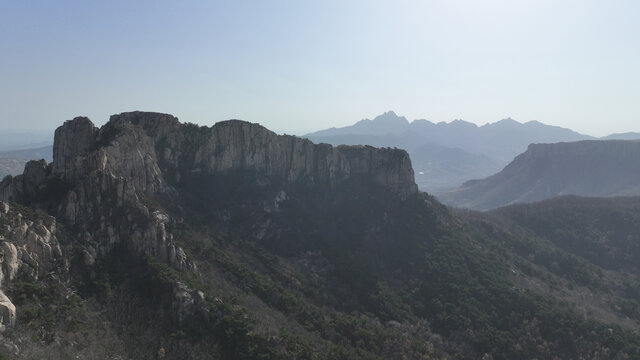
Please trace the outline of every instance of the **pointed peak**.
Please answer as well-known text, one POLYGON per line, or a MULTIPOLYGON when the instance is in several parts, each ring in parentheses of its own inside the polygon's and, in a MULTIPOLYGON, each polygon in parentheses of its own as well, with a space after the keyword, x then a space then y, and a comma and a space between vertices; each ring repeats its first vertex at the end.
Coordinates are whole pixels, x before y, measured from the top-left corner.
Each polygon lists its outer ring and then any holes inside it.
POLYGON ((375 121, 388 121, 408 123, 409 121, 403 116, 399 116, 393 111, 389 111, 377 116, 372 120, 375 121))
POLYGON ((477 125, 473 123, 466 121, 462 119, 455 119, 448 124, 448 125, 460 127, 473 127, 473 128, 477 127, 477 125))
POLYGON ((524 125, 510 117, 499 120, 493 123, 487 123, 483 126, 493 127, 498 126, 517 126, 524 125))
POLYGON ((517 124, 521 124, 521 123, 515 120, 510 117, 503 119, 497 122, 498 123, 506 123, 517 124))

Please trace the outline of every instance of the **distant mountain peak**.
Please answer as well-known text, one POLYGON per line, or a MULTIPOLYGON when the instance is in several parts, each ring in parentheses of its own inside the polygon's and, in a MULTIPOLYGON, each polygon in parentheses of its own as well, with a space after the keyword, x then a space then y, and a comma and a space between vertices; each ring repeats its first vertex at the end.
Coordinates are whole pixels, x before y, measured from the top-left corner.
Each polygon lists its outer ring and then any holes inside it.
POLYGON ((377 116, 373 119, 364 119, 359 121, 353 125, 339 128, 332 128, 319 131, 305 135, 308 136, 331 136, 353 134, 357 134, 383 136, 389 134, 399 134, 408 130, 410 123, 404 116, 398 116, 395 112, 391 110, 377 116))
POLYGON ((519 122, 510 117, 507 117, 496 122, 494 125, 499 125, 497 124, 504 125, 521 125, 523 124, 519 122))
POLYGON ((460 126, 466 127, 477 128, 477 125, 474 123, 472 123, 462 119, 455 119, 449 123, 443 122, 438 123, 444 126, 451 126, 462 127, 460 126))
POLYGON ((602 138, 602 139, 607 140, 633 140, 640 139, 640 133, 634 132, 626 132, 624 133, 615 133, 602 138))
POLYGON ((369 120, 369 121, 380 122, 390 122, 407 123, 408 125, 409 121, 403 116, 399 116, 393 111, 388 111, 384 113, 375 117, 373 120, 369 120))

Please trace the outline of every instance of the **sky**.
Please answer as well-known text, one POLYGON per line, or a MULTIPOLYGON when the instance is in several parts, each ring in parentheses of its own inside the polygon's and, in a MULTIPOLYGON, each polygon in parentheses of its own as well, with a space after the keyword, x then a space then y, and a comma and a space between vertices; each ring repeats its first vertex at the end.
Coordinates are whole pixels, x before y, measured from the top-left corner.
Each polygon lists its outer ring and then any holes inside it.
POLYGON ((619 132, 640 131, 640 15, 640 0, 392 0, 328 0, 132 1, 0 0, 0 130, 53 128, 78 115, 88 116, 99 126, 112 114, 136 110, 172 113, 182 121, 207 125, 233 118, 259 123, 275 131, 297 134, 346 125, 392 110, 410 119, 425 119, 435 122, 463 119, 480 125, 510 117, 522 122, 535 120, 597 136, 619 132))

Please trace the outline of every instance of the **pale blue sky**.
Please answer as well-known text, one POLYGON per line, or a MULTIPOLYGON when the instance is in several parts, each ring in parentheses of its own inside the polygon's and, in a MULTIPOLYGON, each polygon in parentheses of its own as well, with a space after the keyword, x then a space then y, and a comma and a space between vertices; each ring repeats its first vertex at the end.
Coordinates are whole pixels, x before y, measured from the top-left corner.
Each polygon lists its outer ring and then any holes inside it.
POLYGON ((392 110, 411 119, 424 118, 436 122, 460 118, 480 124, 511 117, 522 122, 533 120, 568 127, 592 136, 616 132, 640 130, 640 1, 608 0, 563 0, 309 1, 85 1, 42 1, 0 0, 0 129, 54 127, 76 115, 85 115, 102 125, 110 114, 134 110, 169 112, 184 120, 207 125, 233 117, 260 123, 274 130, 296 132, 342 126, 392 110))

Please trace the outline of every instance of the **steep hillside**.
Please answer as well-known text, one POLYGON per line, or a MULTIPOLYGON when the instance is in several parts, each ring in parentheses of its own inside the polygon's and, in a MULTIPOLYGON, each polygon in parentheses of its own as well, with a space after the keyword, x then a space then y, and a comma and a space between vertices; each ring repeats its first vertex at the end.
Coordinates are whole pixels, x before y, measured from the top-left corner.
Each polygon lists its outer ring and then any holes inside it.
MULTIPOLYGON (((566 253, 572 254, 593 264, 603 270, 596 270, 607 283, 601 290, 609 291, 607 287, 617 288, 612 296, 594 295, 593 289, 599 286, 591 286, 591 291, 580 291, 576 300, 585 305, 607 298, 611 310, 623 319, 633 319, 637 321, 640 317, 640 289, 638 259, 640 255, 640 197, 614 198, 584 198, 573 196, 563 196, 531 204, 521 204, 505 207, 492 211, 490 215, 503 219, 507 219, 524 231, 527 235, 539 238, 542 243, 550 244, 554 248, 566 253)), ((529 248, 527 257, 538 262, 547 262, 550 269, 563 267, 562 262, 543 260, 546 255, 542 252, 529 248)), ((573 278, 581 278, 576 274, 573 278)))
POLYGON ((170 115, 138 112, 115 115, 99 130, 86 117, 68 121, 56 131, 53 163, 28 162, 23 175, 6 178, 0 185, 0 227, 3 239, 2 287, 8 296, 0 302, 4 331, 0 353, 16 358, 69 358, 158 359, 477 359, 582 358, 619 359, 640 357, 640 318, 619 312, 613 298, 636 302, 638 298, 624 287, 638 280, 637 275, 608 270, 564 249, 504 215, 451 211, 428 195, 417 191, 409 158, 405 151, 358 146, 332 147, 289 136, 279 136, 258 125, 240 121, 226 121, 207 128, 182 123, 170 115), (585 305, 579 302, 582 293, 596 299, 585 305))
POLYGON ((564 196, 532 204, 520 204, 498 209, 492 212, 516 222, 520 225, 551 241, 564 250, 576 254, 605 269, 616 271, 623 271, 640 275, 640 268, 637 261, 640 257, 640 198, 636 197, 620 198, 584 198, 573 196, 564 196))
POLYGON ((611 141, 585 141, 570 143, 544 144, 531 144, 527 151, 519 156, 500 172, 482 180, 469 181, 456 190, 437 196, 440 200, 450 205, 482 210, 494 208, 515 203, 531 202, 568 194, 599 197, 640 195, 640 141, 609 140, 611 141))

